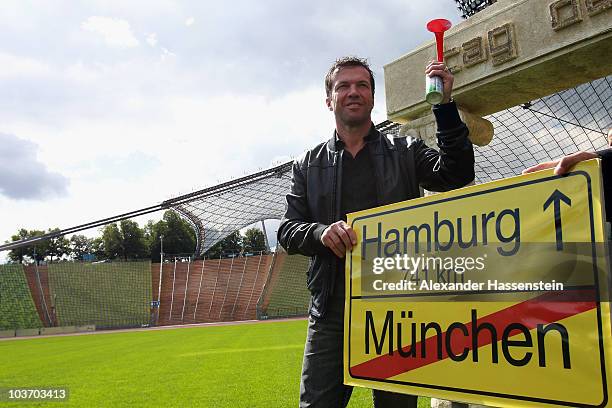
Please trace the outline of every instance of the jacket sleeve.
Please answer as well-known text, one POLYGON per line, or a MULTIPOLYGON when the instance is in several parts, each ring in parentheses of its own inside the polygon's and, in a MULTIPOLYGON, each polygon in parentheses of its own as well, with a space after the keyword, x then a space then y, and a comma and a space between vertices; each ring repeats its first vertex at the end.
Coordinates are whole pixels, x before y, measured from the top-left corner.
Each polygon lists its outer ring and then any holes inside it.
POLYGON ((474 154, 472 144, 468 138, 469 131, 467 127, 461 120, 456 106, 454 102, 441 105, 434 105, 433 110, 437 125, 436 135, 440 151, 427 147, 422 140, 415 142, 415 161, 418 180, 422 187, 428 190, 440 192, 462 187, 473 181, 475 177, 474 168, 474 154))
POLYGON ((308 205, 307 196, 307 185, 305 177, 299 161, 295 161, 292 170, 292 179, 290 192, 286 195, 287 209, 285 214, 279 226, 277 234, 277 239, 281 246, 286 249, 289 254, 300 254, 308 256, 313 256, 317 254, 326 254, 329 250, 321 243, 321 236, 327 225, 319 223, 313 221, 308 205))
POLYGON ((604 193, 605 209, 606 217, 607 221, 612 221, 612 149, 607 149, 596 152, 601 157, 602 179, 604 193))

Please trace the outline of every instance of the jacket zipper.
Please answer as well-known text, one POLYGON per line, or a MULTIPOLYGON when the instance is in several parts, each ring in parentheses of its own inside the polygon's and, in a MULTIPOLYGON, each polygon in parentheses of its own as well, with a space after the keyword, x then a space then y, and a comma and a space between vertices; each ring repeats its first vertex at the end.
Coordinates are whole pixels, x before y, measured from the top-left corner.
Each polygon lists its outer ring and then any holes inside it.
MULTIPOLYGON (((340 205, 340 201, 338 197, 338 193, 339 189, 338 186, 340 178, 338 173, 341 171, 341 163, 342 153, 341 152, 334 152, 334 172, 332 196, 332 199, 329 224, 331 224, 339 219, 338 206, 340 205)), ((337 266, 337 260, 333 256, 330 260, 330 270, 331 272, 329 290, 325 295, 325 301, 327 305, 329 295, 334 292, 336 280, 338 275, 337 266)))

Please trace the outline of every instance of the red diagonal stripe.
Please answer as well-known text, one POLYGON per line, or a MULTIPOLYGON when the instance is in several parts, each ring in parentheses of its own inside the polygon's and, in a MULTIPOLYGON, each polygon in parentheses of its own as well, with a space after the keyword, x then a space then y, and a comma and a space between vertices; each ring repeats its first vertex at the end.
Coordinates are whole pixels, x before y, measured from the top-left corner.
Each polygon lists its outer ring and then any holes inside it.
MULTIPOLYGON (((491 323, 497 331, 499 340, 504 329, 511 323, 520 323, 530 330, 541 324, 551 323, 596 308, 596 302, 584 299, 595 299, 595 291, 591 289, 568 292, 551 292, 517 304, 478 319, 477 326, 483 323, 491 323)), ((417 357, 402 357, 396 352, 392 355, 385 354, 363 363, 350 367, 351 376, 365 377, 379 379, 386 379, 448 358, 446 347, 442 347, 442 359, 438 359, 436 350, 437 336, 433 336, 424 340, 428 355, 424 358, 420 357, 422 342, 416 343, 417 357)), ((472 336, 465 336, 459 331, 455 331, 451 340, 452 352, 459 354, 465 348, 472 350, 472 336)), ((488 333, 478 336, 478 348, 491 343, 491 337, 488 333)), ((470 334, 472 326, 471 321, 465 324, 470 334)), ((447 332, 443 332, 440 341, 444 344, 447 332)), ((409 352, 409 345, 401 349, 409 352)))

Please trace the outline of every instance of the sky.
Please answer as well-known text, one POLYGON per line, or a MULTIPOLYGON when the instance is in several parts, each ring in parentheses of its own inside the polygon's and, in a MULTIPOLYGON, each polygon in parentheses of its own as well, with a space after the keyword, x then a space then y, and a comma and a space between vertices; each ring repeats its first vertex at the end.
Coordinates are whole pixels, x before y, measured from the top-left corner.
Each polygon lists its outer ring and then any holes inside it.
POLYGON ((446 18, 457 24, 461 20, 452 0, 306 1, 277 0, 255 1, 133 1, 3 0, 0 9, 0 210, 0 243, 21 229, 65 228, 157 204, 164 200, 251 173, 288 160, 331 136, 334 124, 332 114, 326 109, 323 79, 328 68, 338 56, 353 55, 369 58, 377 83, 373 119, 376 124, 386 119, 383 66, 433 38, 424 25, 433 18, 446 18))

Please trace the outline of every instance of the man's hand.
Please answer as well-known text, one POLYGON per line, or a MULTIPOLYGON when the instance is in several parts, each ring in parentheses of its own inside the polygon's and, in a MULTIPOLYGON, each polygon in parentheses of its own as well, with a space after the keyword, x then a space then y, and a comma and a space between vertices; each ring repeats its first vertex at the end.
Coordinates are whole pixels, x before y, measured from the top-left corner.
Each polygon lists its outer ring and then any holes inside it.
POLYGON ((539 164, 528 168, 522 171, 522 174, 525 174, 541 170, 547 169, 554 168, 554 175, 562 175, 568 172, 573 166, 579 162, 599 157, 596 153, 592 152, 581 151, 581 152, 574 153, 566 156, 560 159, 552 161, 539 164))
POLYGON ((353 229, 344 221, 337 221, 326 228, 321 236, 321 241, 323 245, 331 249, 337 257, 344 258, 347 251, 353 248, 353 246, 357 244, 357 238, 353 229))
POLYGON ((441 77, 443 82, 443 99, 440 104, 442 104, 450 102, 454 78, 452 74, 448 69, 444 63, 433 60, 427 65, 425 74, 430 77, 437 76, 441 77))

